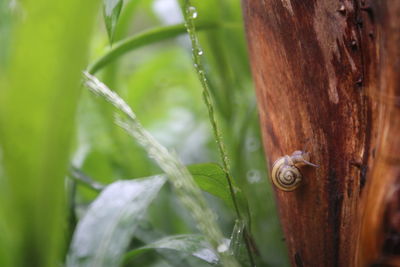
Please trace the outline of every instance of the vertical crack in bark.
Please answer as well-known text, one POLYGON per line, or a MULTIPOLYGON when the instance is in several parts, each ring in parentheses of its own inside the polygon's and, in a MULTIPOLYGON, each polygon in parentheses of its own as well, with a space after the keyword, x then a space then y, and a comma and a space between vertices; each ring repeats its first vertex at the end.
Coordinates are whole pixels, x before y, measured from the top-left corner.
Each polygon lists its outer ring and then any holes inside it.
MULTIPOLYGON (((365 89, 367 87, 367 83, 370 82, 370 78, 367 79, 368 75, 368 69, 366 56, 367 56, 366 52, 368 45, 369 39, 365 40, 363 32, 367 27, 366 23, 364 23, 362 14, 361 14, 363 6, 365 6, 365 0, 353 0, 356 21, 354 22, 357 28, 357 37, 359 40, 359 45, 361 65, 361 74, 359 79, 355 83, 361 91, 360 95, 362 104, 361 111, 363 129, 360 130, 364 133, 364 146, 362 158, 362 164, 363 168, 360 168, 359 196, 361 194, 365 185, 367 177, 368 167, 368 162, 370 157, 371 141, 372 117, 371 102, 368 95, 366 94, 365 89)), ((371 17, 371 24, 373 21, 373 17, 372 12, 369 17, 371 17)), ((370 36, 370 32, 368 35, 370 36)))
POLYGON ((301 255, 300 257, 300 253, 296 252, 294 256, 296 267, 302 267, 304 266, 302 260, 301 255))
POLYGON ((339 188, 339 184, 337 175, 335 170, 330 169, 328 175, 328 186, 329 208, 330 206, 329 215, 329 220, 332 226, 333 242, 333 258, 334 262, 333 262, 332 266, 339 266, 340 244, 340 233, 341 217, 342 211, 343 197, 340 189, 339 188))

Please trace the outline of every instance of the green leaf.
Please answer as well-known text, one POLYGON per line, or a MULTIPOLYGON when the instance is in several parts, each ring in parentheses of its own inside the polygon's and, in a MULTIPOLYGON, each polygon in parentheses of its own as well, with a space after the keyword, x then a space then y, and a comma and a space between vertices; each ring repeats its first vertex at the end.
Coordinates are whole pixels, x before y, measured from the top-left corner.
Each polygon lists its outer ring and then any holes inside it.
POLYGON ((185 253, 191 255, 211 264, 217 264, 219 260, 217 253, 215 253, 210 245, 203 236, 191 234, 192 235, 183 235, 169 236, 137 249, 133 250, 129 252, 125 255, 124 262, 127 263, 132 260, 137 256, 147 251, 155 249, 158 250, 173 250, 185 253))
MULTIPOLYGON (((149 221, 143 220, 135 232, 134 238, 141 242, 144 244, 151 244, 156 240, 160 240, 166 236, 159 228, 155 226, 151 223, 149 221)), ((171 253, 171 250, 157 250, 157 254, 169 264, 169 266, 180 267, 186 267, 190 266, 190 259, 185 255, 179 255, 176 253, 171 253)), ((163 213, 161 211, 159 214, 162 219, 164 215, 168 217, 170 209, 166 209, 163 213)), ((163 202, 163 198, 160 196, 157 196, 162 198, 157 200, 157 207, 164 205, 159 202, 163 202)), ((135 266, 135 265, 127 263, 127 266, 135 266)), ((152 222, 154 219, 150 214, 147 216, 151 217, 152 222)), ((124 255, 124 263, 126 263, 124 255)))
MULTIPOLYGON (((187 166, 188 170, 193 176, 197 184, 202 190, 207 192, 223 200, 227 205, 233 209, 234 206, 227 178, 225 173, 220 165, 213 163, 203 163, 199 164, 195 164, 187 166)), ((238 198, 239 204, 241 206, 245 206, 246 201, 241 191, 234 181, 232 185, 233 186, 234 192, 238 198)))
POLYGON ((194 179, 197 184, 202 190, 207 192, 219 198, 225 202, 229 207, 233 208, 233 203, 225 173, 221 167, 217 164, 213 163, 201 163, 187 166, 188 170, 192 174, 194 179))
POLYGON ((65 176, 67 171, 71 141, 74 137, 74 120, 81 87, 81 71, 87 64, 89 41, 97 7, 97 1, 70 0, 66 1, 26 0, 22 1, 0 1, 2 9, 12 3, 13 9, 9 17, 3 18, 3 11, 0 17, 0 43, 0 66, 0 143, 3 160, 4 175, 0 175, 1 185, 0 194, 5 198, 0 200, 4 215, 0 219, 6 230, 0 229, 0 250, 4 250, 14 262, 6 266, 34 266, 51 267, 59 265, 64 245, 63 231, 65 230, 65 176), (4 230, 10 238, 3 238, 4 230), (11 29, 6 25, 13 25, 11 29))
POLYGON ((109 39, 110 43, 112 43, 115 31, 115 30, 118 20, 122 8, 123 2, 123 0, 103 0, 103 11, 104 19, 109 39))
POLYGON ((145 214, 148 207, 154 199, 162 186, 166 180, 165 176, 153 176, 146 178, 138 179, 127 181, 118 181, 108 186, 90 206, 87 212, 76 228, 70 250, 67 262, 67 266, 93 266, 98 267, 119 266, 122 255, 127 248, 132 237, 139 223, 145 214))
MULTIPOLYGON (((168 26, 156 28, 144 31, 133 36, 123 40, 117 43, 104 55, 98 59, 91 65, 89 66, 88 71, 90 74, 94 74, 108 64, 119 58, 123 55, 135 49, 154 43, 171 38, 187 33, 184 24, 178 24, 176 25, 168 26)), ((198 31, 210 29, 217 27, 217 24, 208 22, 206 23, 202 23, 197 26, 198 31)))

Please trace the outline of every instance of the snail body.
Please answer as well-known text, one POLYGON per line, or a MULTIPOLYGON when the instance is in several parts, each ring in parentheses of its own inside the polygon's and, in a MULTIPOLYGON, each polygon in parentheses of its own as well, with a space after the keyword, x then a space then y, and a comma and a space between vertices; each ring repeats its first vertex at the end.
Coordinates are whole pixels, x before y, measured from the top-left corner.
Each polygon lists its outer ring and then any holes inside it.
POLYGON ((290 156, 286 155, 276 160, 273 165, 271 179, 274 185, 280 189, 284 191, 292 191, 296 189, 300 184, 303 178, 299 168, 307 165, 315 167, 318 166, 308 161, 310 157, 308 153, 301 151, 296 151, 290 156))

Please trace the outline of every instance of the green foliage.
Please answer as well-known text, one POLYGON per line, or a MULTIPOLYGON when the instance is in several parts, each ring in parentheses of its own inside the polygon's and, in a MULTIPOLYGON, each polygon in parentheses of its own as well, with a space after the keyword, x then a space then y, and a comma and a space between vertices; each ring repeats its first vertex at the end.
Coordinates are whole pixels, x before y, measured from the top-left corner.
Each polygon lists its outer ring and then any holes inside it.
MULTIPOLYGON (((228 182, 226 178, 226 174, 222 168, 218 164, 208 163, 204 163, 200 164, 188 165, 188 171, 192 174, 194 179, 197 184, 202 190, 207 192, 218 197, 223 200, 226 204, 234 210, 234 205, 231 194, 228 182)), ((242 194, 240 194, 240 190, 233 181, 233 186, 235 191, 241 196, 240 198, 242 202, 245 202, 244 198, 242 194)))
MULTIPOLYGON (((217 197, 223 201, 227 206, 234 210, 234 206, 227 181, 226 174, 223 170, 218 164, 212 163, 201 163, 199 164, 194 164, 186 166, 188 170, 193 177, 194 181, 201 190, 217 197)), ((95 181, 86 175, 80 170, 76 168, 72 167, 70 171, 70 178, 74 179, 77 182, 93 190, 98 192, 103 190, 105 186, 95 181)), ((234 183, 234 189, 238 192, 237 194, 241 203, 241 206, 247 207, 245 198, 238 187, 234 183)))
POLYGON ((206 241, 202 235, 177 235, 175 236, 169 236, 162 239, 154 242, 142 247, 138 248, 127 253, 124 260, 126 262, 130 261, 142 253, 155 249, 158 250, 172 250, 178 252, 182 252, 191 255, 211 264, 217 264, 219 260, 218 256, 212 249, 212 248, 206 241))
MULTIPOLYGON (((116 117, 116 123, 135 139, 147 152, 149 157, 153 159, 166 174, 175 188, 179 196, 182 203, 190 210, 191 214, 201 230, 214 249, 217 249, 221 244, 223 237, 217 224, 214 219, 214 214, 205 201, 200 191, 193 178, 185 166, 172 154, 163 146, 147 131, 143 127, 130 107, 121 98, 93 76, 85 72, 85 85, 94 93, 102 97, 109 102, 123 114, 123 117, 116 117)), ((220 251, 221 262, 225 266, 237 266, 236 260, 224 251, 220 251)))
POLYGON ((110 43, 114 42, 113 41, 115 30, 123 4, 123 0, 103 0, 103 9, 104 19, 110 43))
MULTIPOLYGON (((128 52, 143 46, 149 45, 163 40, 172 38, 185 33, 187 28, 182 24, 177 24, 179 25, 167 26, 153 29, 149 30, 139 33, 116 44, 110 49, 107 53, 97 60, 89 67, 88 72, 94 74, 109 63, 114 61, 128 52)), ((216 27, 215 24, 209 23, 205 23, 198 26, 200 30, 208 29, 216 27)))
POLYGON ((56 266, 60 259, 63 242, 63 231, 65 223, 65 203, 64 176, 68 165, 70 146, 74 131, 74 117, 80 90, 80 72, 87 62, 88 44, 94 16, 96 12, 96 1, 83 1, 73 0, 64 2, 39 0, 27 0, 23 1, 2 1, 1 8, 14 8, 4 12, 13 12, 8 25, 12 25, 12 32, 2 29, 3 32, 10 32, 10 38, 1 39, 0 47, 8 47, 6 61, 0 75, 0 143, 2 150, 4 172, 2 176, 1 194, 4 198, 0 204, 5 213, 1 219, 7 227, 7 234, 10 238, 0 249, 8 252, 11 261, 10 266, 56 266))
POLYGON ((228 266, 287 266, 287 257, 266 172, 241 16, 240 1, 184 0, 180 4, 167 0, 110 0, 96 1, 69 0, 61 3, 42 0, 0 1, 0 132, 0 266, 145 266, 207 266, 216 264, 228 266), (84 80, 91 89, 101 87, 100 98, 105 98, 118 109, 85 91, 80 92, 81 72, 85 69, 90 73, 84 80), (90 34, 94 17, 102 14, 106 27, 99 23, 90 34))
POLYGON ((137 179, 130 181, 118 181, 108 186, 90 206, 76 228, 67 262, 67 266, 97 266, 95 267, 118 266, 124 252, 127 248, 140 221, 143 217, 148 207, 155 197, 166 180, 164 176, 156 176, 142 179, 137 179))

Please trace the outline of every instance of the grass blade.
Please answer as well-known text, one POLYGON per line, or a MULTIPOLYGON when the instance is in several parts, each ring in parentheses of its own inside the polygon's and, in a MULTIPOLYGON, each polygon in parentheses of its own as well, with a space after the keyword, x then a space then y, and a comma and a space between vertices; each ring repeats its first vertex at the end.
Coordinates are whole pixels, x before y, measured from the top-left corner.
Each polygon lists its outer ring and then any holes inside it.
POLYGON ((112 43, 115 31, 119 17, 122 7, 123 3, 123 0, 103 0, 103 14, 106 27, 110 43, 112 43))
POLYGON ((175 236, 169 236, 140 248, 131 251, 126 254, 124 258, 124 262, 127 263, 133 260, 137 256, 147 251, 152 250, 173 250, 186 253, 186 254, 191 255, 211 264, 217 264, 219 261, 218 255, 206 241, 204 237, 200 235, 177 235, 175 236))
POLYGON ((64 180, 68 165, 70 145, 73 135, 74 118, 80 91, 80 73, 86 64, 90 35, 96 11, 96 1, 86 1, 74 0, 64 1, 27 0, 23 1, 1 1, 1 5, 12 2, 15 6, 16 12, 12 14, 12 32, 8 35, 10 45, 7 49, 6 64, 0 67, 0 141, 2 149, 4 168, 4 185, 1 189, 5 199, 0 205, 7 206, 7 216, 2 216, 0 220, 10 226, 9 233, 13 239, 4 248, 15 261, 10 266, 30 266, 51 267, 59 265, 64 242, 63 237, 65 213, 65 203, 64 180))
POLYGON ((220 253, 221 261, 224 266, 234 267, 238 264, 233 257, 227 253, 228 249, 225 243, 221 231, 215 221, 215 216, 208 206, 200 190, 196 184, 193 178, 187 169, 182 163, 153 137, 150 133, 145 130, 137 119, 131 108, 114 92, 109 89, 95 77, 85 72, 85 84, 92 92, 103 97, 123 113, 124 118, 117 119, 117 124, 127 131, 147 152, 149 157, 153 158, 160 167, 167 175, 174 186, 183 204, 188 208, 195 220, 198 226, 214 249, 220 253))
MULTIPOLYGON (((125 54, 135 49, 154 43, 171 38, 187 33, 184 24, 176 24, 178 25, 167 26, 144 31, 114 44, 112 48, 104 55, 98 59, 92 64, 88 67, 88 71, 90 74, 94 74, 107 65, 112 62, 116 60, 125 54)), ((204 30, 211 29, 217 27, 217 24, 208 22, 209 23, 202 23, 198 25, 198 30, 204 30)))

